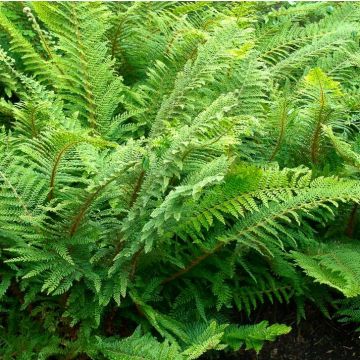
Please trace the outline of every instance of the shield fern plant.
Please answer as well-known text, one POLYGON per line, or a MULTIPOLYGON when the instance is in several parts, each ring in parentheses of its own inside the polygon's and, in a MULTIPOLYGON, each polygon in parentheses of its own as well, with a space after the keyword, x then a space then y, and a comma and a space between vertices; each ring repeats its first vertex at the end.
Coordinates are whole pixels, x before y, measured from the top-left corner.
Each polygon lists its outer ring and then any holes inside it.
POLYGON ((305 3, 276 5, 264 3, 34 2, 23 8, 21 4, 0 4, 0 124, 0 221, 1 297, 0 358, 5 359, 196 359, 210 350, 235 351, 241 348, 260 350, 264 342, 291 331, 285 324, 253 323, 251 315, 263 302, 296 302, 299 320, 304 317, 304 302, 314 302, 328 316, 328 306, 347 296, 340 314, 348 318, 360 295, 360 256, 358 219, 360 151, 359 122, 359 47, 360 9, 358 3, 305 3), (248 320, 242 324, 234 321, 236 311, 246 314, 248 320))

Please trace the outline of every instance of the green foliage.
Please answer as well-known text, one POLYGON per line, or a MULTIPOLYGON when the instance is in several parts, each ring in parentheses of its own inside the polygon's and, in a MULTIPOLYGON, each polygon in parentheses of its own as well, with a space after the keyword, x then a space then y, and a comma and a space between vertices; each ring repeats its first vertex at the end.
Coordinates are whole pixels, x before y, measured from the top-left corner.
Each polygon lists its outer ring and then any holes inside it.
POLYGON ((110 360, 123 360, 154 359, 152 360, 161 359, 168 360, 172 359, 177 360, 182 360, 183 356, 179 352, 175 345, 170 345, 167 341, 161 344, 148 334, 148 335, 141 336, 140 330, 136 330, 131 336, 123 340, 118 340, 109 338, 104 340, 100 338, 97 339, 98 342, 97 347, 100 353, 110 360))
POLYGON ((236 326, 234 325, 229 328, 228 329, 225 335, 225 341, 230 344, 233 349, 235 350, 239 349, 245 342, 246 349, 253 349, 257 351, 261 350, 264 341, 274 341, 277 336, 289 333, 291 327, 284 325, 280 324, 276 324, 269 326, 267 321, 263 321, 255 325, 236 326))
POLYGON ((293 252, 293 256, 296 262, 309 276, 314 277, 316 281, 333 287, 344 293, 345 296, 352 297, 358 295, 360 290, 359 287, 360 283, 359 252, 359 246, 351 244, 347 245, 343 243, 341 246, 333 245, 328 245, 323 248, 321 246, 317 246, 314 255, 312 252, 305 254, 293 252))
MULTIPOLYGON (((338 302, 340 306, 338 312, 337 310, 337 315, 338 315, 340 319, 338 320, 341 322, 349 322, 360 323, 360 298, 358 295, 358 297, 342 300, 338 302)), ((360 327, 358 327, 356 331, 360 331, 360 327)))
POLYGON ((338 311, 342 321, 359 321, 357 300, 360 294, 359 243, 360 233, 358 207, 360 200, 359 163, 359 48, 360 8, 358 3, 334 3, 330 12, 326 3, 275 4, 259 2, 191 3, 169 2, 30 2, 23 10, 20 4, 0 4, 0 359, 197 359, 210 351, 236 351, 243 347, 259 352, 264 343, 291 331, 287 325, 251 321, 253 312, 262 304, 296 302, 299 321, 304 315, 305 302, 312 302, 329 317, 328 303, 342 303, 338 311), (247 325, 234 323, 234 311, 241 314, 247 325))

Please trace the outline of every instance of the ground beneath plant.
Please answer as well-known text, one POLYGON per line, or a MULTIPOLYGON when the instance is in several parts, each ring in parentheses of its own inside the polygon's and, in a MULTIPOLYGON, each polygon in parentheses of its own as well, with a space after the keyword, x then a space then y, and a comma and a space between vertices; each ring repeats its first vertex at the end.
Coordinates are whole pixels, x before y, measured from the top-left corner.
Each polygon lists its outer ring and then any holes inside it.
POLYGON ((258 355, 254 352, 246 351, 240 351, 236 353, 225 355, 223 354, 218 357, 214 354, 207 357, 207 359, 232 360, 347 360, 360 359, 360 332, 355 332, 355 326, 341 324, 334 320, 328 320, 317 310, 311 308, 306 310, 307 319, 302 321, 298 326, 296 323, 296 314, 293 307, 285 307, 269 310, 264 310, 256 316, 259 318, 253 322, 257 322, 263 319, 267 319, 271 323, 278 322, 287 324, 292 326, 292 331, 288 334, 280 337, 274 342, 269 342, 265 344, 262 350, 258 355))

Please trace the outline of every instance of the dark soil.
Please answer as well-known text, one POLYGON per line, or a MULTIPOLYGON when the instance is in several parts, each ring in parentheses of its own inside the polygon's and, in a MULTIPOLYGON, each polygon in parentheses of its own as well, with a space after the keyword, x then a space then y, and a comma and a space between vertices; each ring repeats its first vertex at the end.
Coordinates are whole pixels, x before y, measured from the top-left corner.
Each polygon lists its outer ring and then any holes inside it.
POLYGON ((281 336, 275 341, 266 343, 261 351, 258 355, 253 351, 240 351, 236 353, 214 357, 210 356, 210 359, 229 360, 351 360, 356 359, 360 360, 360 332, 355 332, 356 326, 342 324, 334 320, 330 320, 326 318, 317 310, 311 309, 307 309, 307 318, 298 325, 296 323, 296 312, 290 307, 286 307, 271 313, 267 311, 260 315, 259 319, 267 319, 270 324, 276 322, 283 323, 292 326, 292 330, 289 334, 281 336))

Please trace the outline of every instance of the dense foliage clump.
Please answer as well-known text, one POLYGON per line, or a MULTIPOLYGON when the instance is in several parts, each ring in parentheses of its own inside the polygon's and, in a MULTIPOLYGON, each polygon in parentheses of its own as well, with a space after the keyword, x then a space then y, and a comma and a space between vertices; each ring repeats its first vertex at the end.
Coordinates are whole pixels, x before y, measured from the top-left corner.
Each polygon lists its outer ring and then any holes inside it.
POLYGON ((318 305, 326 317, 333 313, 340 321, 360 321, 360 228, 358 224, 360 196, 360 136, 358 130, 360 115, 359 71, 360 7, 358 3, 283 3, 79 2, 33 2, 0 4, 0 355, 0 359, 195 359, 212 349, 227 352, 242 348, 260 350, 264 342, 291 331, 288 326, 250 317, 262 302, 296 303, 299 321, 305 316, 304 303, 318 305))

